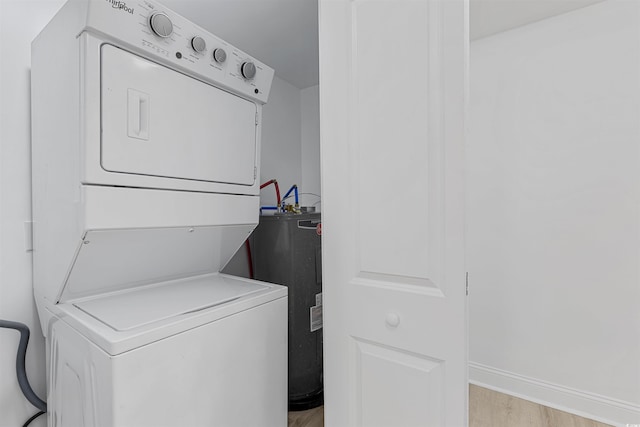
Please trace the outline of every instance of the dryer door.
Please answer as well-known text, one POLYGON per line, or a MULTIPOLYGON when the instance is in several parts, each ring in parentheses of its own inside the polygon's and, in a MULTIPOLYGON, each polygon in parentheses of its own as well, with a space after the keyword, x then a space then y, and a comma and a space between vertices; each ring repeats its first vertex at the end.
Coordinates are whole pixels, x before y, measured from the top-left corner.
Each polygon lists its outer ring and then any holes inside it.
POLYGON ((110 45, 103 45, 101 49, 101 164, 103 169, 114 172, 253 186, 255 178, 256 154, 256 120, 257 108, 254 103, 110 45))

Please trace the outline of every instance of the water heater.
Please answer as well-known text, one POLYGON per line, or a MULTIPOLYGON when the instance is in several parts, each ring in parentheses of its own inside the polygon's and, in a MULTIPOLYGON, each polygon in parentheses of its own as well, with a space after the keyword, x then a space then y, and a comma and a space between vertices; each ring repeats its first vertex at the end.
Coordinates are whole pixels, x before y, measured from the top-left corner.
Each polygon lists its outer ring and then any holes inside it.
POLYGON ((252 241, 255 279, 287 286, 289 299, 288 310, 288 351, 289 355, 288 378, 289 410, 309 409, 323 403, 323 375, 322 296, 321 229, 321 213, 306 213, 300 214, 282 213, 261 216, 259 224, 252 235, 252 241))

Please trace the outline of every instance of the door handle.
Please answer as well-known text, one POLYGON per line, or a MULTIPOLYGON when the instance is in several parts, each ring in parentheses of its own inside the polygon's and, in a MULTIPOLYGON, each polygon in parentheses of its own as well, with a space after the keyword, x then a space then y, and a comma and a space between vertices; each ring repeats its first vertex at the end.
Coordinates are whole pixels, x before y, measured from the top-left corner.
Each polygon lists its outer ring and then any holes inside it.
POLYGON ((385 318, 386 324, 390 327, 395 328, 399 325, 400 321, 400 317, 395 313, 388 313, 385 318))
POLYGON ((147 140, 149 139, 149 95, 145 93, 132 89, 128 89, 127 112, 127 120, 128 136, 132 138, 147 140))

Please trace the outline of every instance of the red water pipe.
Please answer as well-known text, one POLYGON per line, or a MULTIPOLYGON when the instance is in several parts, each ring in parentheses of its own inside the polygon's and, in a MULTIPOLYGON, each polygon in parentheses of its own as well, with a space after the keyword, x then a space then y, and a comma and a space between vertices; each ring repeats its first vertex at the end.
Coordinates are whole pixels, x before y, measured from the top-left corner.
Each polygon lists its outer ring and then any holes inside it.
MULTIPOLYGON (((254 274, 252 258, 252 254, 249 240, 248 239, 245 241, 245 245, 249 270, 249 275, 251 279, 254 279, 254 274)), ((278 183, 276 179, 272 179, 260 185, 260 190, 271 184, 273 184, 275 188, 277 202, 276 204, 277 208, 276 209, 280 207, 281 201, 280 191, 278 183)))
POLYGON ((251 246, 250 245, 249 239, 248 238, 245 242, 245 246, 247 255, 248 267, 249 273, 249 277, 250 279, 254 279, 254 274, 252 258, 251 246))
POLYGON ((281 201, 280 192, 278 183, 276 179, 272 179, 260 185, 260 189, 262 189, 267 186, 271 184, 274 184, 276 195, 277 201, 276 206, 280 207, 281 201))

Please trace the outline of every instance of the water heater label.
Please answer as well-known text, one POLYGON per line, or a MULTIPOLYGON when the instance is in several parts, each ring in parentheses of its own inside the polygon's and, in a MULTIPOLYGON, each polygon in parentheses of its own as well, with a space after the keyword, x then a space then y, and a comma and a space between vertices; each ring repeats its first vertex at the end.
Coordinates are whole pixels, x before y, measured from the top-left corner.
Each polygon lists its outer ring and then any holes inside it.
POLYGON ((310 331, 313 332, 318 330, 323 327, 323 320, 322 297, 322 293, 318 293, 320 294, 316 294, 316 305, 310 308, 310 331))

